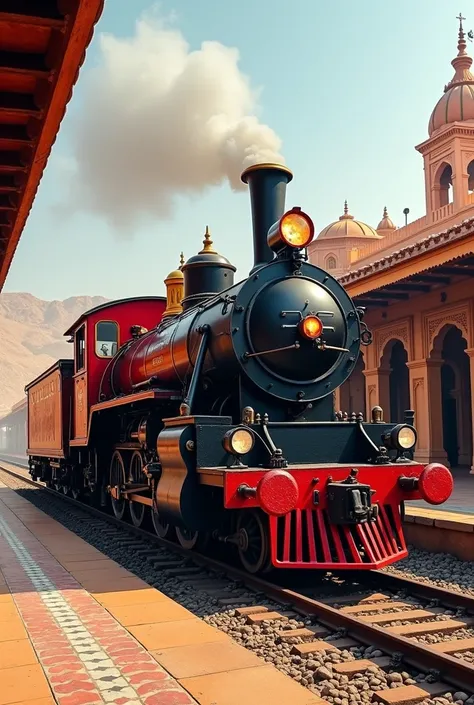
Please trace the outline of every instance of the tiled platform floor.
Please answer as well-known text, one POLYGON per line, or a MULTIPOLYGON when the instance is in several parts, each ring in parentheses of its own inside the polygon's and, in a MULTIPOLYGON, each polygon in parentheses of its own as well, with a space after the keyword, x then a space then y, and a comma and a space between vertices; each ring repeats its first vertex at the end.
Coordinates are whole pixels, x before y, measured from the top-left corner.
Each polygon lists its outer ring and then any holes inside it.
POLYGON ((0 484, 0 705, 97 705, 105 702, 120 705, 262 705, 326 705, 324 701, 251 653, 118 565, 11 490, 0 484))

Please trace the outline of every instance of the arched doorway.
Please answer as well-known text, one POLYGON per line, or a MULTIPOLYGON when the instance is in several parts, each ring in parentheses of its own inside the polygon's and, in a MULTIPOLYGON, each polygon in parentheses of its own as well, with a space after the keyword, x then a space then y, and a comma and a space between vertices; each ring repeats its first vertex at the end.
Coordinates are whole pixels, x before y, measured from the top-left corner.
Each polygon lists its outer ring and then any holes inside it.
POLYGON ((404 412, 410 408, 409 381, 409 371, 407 366, 408 356, 407 352, 402 342, 397 339, 391 339, 385 346, 380 365, 382 373, 384 370, 388 375, 389 409, 385 410, 385 417, 389 416, 390 422, 395 423, 403 422, 404 418, 404 412))
POLYGON ((435 196, 437 202, 434 203, 435 209, 440 208, 443 206, 447 205, 453 201, 452 169, 451 165, 443 161, 438 170, 434 181, 436 189, 435 196))
POLYGON ((467 168, 468 178, 468 192, 470 193, 474 192, 474 160, 469 163, 467 168))
POLYGON ((441 405, 443 436, 443 447, 448 457, 448 461, 451 467, 462 466, 470 466, 472 457, 472 416, 469 359, 466 353, 467 343, 460 329, 454 325, 450 324, 443 327, 436 338, 431 357, 440 361, 441 393, 441 405))

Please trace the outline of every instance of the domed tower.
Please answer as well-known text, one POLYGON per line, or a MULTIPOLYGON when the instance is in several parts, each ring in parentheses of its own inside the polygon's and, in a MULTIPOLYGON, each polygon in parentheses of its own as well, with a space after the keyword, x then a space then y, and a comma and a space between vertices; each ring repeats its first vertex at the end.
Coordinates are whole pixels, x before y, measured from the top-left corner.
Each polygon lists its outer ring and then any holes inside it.
POLYGON ((455 73, 450 82, 445 86, 443 94, 434 107, 428 125, 429 139, 415 148, 423 155, 425 170, 426 208, 428 222, 436 222, 443 220, 471 204, 469 192, 474 190, 474 76, 471 72, 472 59, 468 54, 463 22, 464 18, 460 14, 457 18, 459 22, 457 55, 451 62, 455 73))
POLYGON ((182 302, 183 310, 186 310, 212 296, 232 286, 234 282, 234 275, 236 268, 224 257, 214 249, 208 226, 207 225, 203 242, 204 247, 198 254, 190 258, 181 268, 184 275, 184 298, 182 302))
POLYGON ((388 214, 387 207, 384 207, 383 212, 383 216, 376 229, 376 231, 380 236, 384 237, 392 232, 397 229, 395 225, 391 219, 388 214))
POLYGON ((312 263, 325 269, 335 276, 347 271, 350 264, 352 251, 358 251, 374 240, 380 240, 381 236, 370 226, 356 219, 349 212, 347 201, 345 201, 343 213, 338 220, 331 223, 322 230, 317 237, 308 247, 309 258, 312 263))
POLYGON ((165 280, 167 300, 167 305, 162 317, 166 318, 178 315, 183 311, 182 303, 184 287, 184 276, 182 270, 184 263, 184 256, 181 252, 180 259, 180 265, 179 269, 171 271, 165 280))

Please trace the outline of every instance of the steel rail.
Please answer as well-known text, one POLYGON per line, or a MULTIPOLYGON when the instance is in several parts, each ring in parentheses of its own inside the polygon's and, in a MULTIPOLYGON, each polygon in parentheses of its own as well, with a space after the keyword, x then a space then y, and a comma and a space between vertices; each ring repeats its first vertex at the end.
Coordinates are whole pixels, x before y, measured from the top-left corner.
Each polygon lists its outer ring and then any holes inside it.
MULTIPOLYGON (((433 670, 438 672, 441 679, 457 688, 471 690, 474 682, 474 666, 465 661, 437 651, 424 644, 390 632, 385 629, 359 619, 317 600, 250 574, 213 558, 189 551, 175 543, 158 537, 150 532, 137 528, 106 513, 60 493, 34 480, 1 465, 0 456, 0 468, 15 478, 47 491, 73 505, 131 533, 193 560, 197 565, 219 571, 255 590, 275 599, 279 603, 289 604, 302 614, 314 616, 324 625, 332 629, 343 630, 350 636, 367 645, 374 645, 387 653, 401 654, 403 661, 419 669, 428 671, 433 670)), ((460 594, 400 577, 393 579, 392 575, 371 570, 371 574, 377 581, 381 575, 384 582, 407 586, 410 591, 416 587, 417 594, 428 599, 435 597, 445 604, 474 611, 474 599, 460 594)))

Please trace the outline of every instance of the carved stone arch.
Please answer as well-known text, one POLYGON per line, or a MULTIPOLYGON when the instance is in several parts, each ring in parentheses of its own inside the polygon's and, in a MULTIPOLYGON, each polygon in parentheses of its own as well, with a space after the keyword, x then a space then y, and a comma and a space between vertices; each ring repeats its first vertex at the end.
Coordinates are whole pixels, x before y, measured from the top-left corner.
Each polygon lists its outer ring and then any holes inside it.
POLYGON ((470 152, 465 155, 465 160, 464 173, 467 174, 468 182, 468 192, 471 193, 474 191, 474 152, 470 152))
POLYGON ((443 157, 442 159, 431 165, 431 175, 433 184, 439 183, 439 180, 446 166, 449 166, 454 173, 454 160, 452 160, 451 155, 448 157, 443 157))
POLYGON ((465 151, 467 152, 463 152, 463 166, 464 172, 468 172, 468 166, 473 160, 474 162, 474 152, 472 151, 465 151))
POLYGON ((440 325, 432 340, 432 345, 430 349, 430 357, 436 359, 440 359, 445 337, 452 328, 455 328, 460 331, 462 336, 465 340, 468 346, 467 334, 459 322, 448 321, 440 325))
POLYGON ((435 191, 435 199, 434 208, 437 209, 447 205, 453 200, 453 186, 454 168, 448 159, 443 159, 438 165, 433 175, 432 184, 435 191))
POLYGON ((426 320, 425 330, 426 348, 426 357, 431 357, 435 346, 435 340, 437 343, 437 350, 440 351, 444 337, 450 326, 454 326, 460 330, 467 343, 468 348, 474 347, 473 342, 471 319, 470 313, 468 305, 458 309, 445 311, 430 315, 426 320), (446 328, 442 336, 439 334, 446 328))
POLYGON ((395 341, 397 340, 402 343, 407 353, 408 361, 413 360, 413 349, 411 327, 411 322, 408 318, 404 320, 396 322, 392 325, 383 327, 375 330, 374 336, 376 359, 376 366, 380 367, 387 343, 391 340, 395 341))

